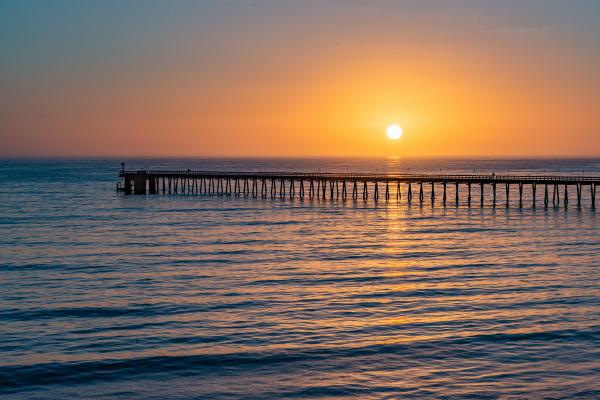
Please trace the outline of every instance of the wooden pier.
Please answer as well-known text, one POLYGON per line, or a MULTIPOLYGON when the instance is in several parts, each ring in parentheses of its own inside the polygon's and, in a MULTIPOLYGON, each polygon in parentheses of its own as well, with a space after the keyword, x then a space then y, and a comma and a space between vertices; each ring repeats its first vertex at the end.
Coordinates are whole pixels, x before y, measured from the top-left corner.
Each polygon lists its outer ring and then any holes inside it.
POLYGON ((499 205, 523 207, 526 201, 533 209, 539 205, 557 208, 562 206, 566 207, 572 202, 578 208, 587 205, 596 209, 596 189, 600 184, 600 176, 572 176, 467 175, 370 173, 272 172, 227 172, 180 170, 146 170, 128 171, 123 168, 119 174, 123 181, 117 185, 117 190, 127 195, 187 194, 192 195, 216 195, 270 198, 350 200, 401 201, 408 203, 454 205, 464 204, 470 207, 474 203, 495 207, 499 205))

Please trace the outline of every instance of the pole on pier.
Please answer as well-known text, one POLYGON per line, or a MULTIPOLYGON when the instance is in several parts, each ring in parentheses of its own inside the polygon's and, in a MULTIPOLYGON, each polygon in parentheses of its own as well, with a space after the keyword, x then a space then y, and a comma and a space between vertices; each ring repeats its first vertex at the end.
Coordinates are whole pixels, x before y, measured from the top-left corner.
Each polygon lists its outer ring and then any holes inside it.
POLYGON ((366 201, 368 200, 368 193, 367 182, 365 181, 363 181, 363 200, 366 201))
POLYGON ((480 184, 480 202, 482 208, 484 205, 484 184, 482 181, 480 184))
POLYGON ((569 202, 568 199, 568 191, 566 183, 564 186, 564 200, 563 202, 566 209, 567 207, 569 202))
POLYGON ((592 183, 590 186, 591 194, 591 208, 595 210, 596 198, 596 184, 592 183))
POLYGON ((290 179, 290 199, 293 199, 295 195, 295 183, 293 179, 290 179))
POLYGON ((424 196, 423 187, 423 183, 421 180, 419 183, 420 188, 419 192, 419 196, 420 204, 423 204, 424 196))
POLYGON ((435 203, 435 185, 433 181, 431 183, 431 203, 433 207, 435 203))
POLYGON ((397 190, 396 195, 397 201, 400 201, 401 197, 401 189, 400 180, 398 180, 397 183, 397 190))
POLYGON ((285 195, 285 184, 284 179, 280 179, 280 198, 283 198, 285 195))
POLYGON ((533 182, 532 185, 532 206, 535 210, 536 206, 536 197, 537 183, 533 182))
POLYGON ((447 194, 447 183, 445 180, 443 183, 443 203, 444 207, 446 206, 447 194))
POLYGON ((520 181, 518 185, 519 191, 519 208, 522 208, 523 206, 522 200, 523 190, 523 183, 521 182, 520 181))
POLYGON ((495 209, 496 205, 496 182, 494 182, 492 183, 493 193, 493 206, 495 209))
POLYGON ((510 183, 507 182, 505 185, 506 197, 506 208, 509 208, 510 204, 510 183))
POLYGON ((346 201, 347 195, 346 180, 345 179, 341 182, 343 182, 342 189, 342 199, 346 201))
POLYGON ((377 201, 378 201, 379 195, 378 187, 378 183, 377 181, 373 182, 375 183, 374 190, 374 200, 377 201))
POLYGON ((153 175, 148 178, 149 194, 154 195, 152 194, 157 194, 156 185, 156 179, 153 175))
POLYGON ((548 193, 548 186, 549 185, 545 184, 544 201, 544 206, 546 210, 548 207, 549 198, 548 193))
POLYGON ((471 207, 471 182, 469 182, 467 183, 468 191, 468 207, 471 207))
POLYGON ((386 201, 389 201, 390 197, 389 192, 389 181, 386 181, 386 191, 385 193, 386 201))
POLYGON ((358 192, 357 186, 357 182, 355 179, 353 183, 353 187, 352 196, 353 200, 357 200, 358 192))
POLYGON ((578 182, 576 186, 577 200, 577 208, 581 208, 581 184, 579 183, 578 182))
POLYGON ((304 180, 302 179, 301 178, 300 183, 299 196, 302 201, 304 198, 305 193, 304 188, 304 180))
POLYGON ((412 201, 412 192, 411 183, 409 180, 408 185, 408 203, 410 204, 412 201))
POLYGON ((455 184, 455 201, 457 208, 459 205, 459 184, 457 181, 455 184))

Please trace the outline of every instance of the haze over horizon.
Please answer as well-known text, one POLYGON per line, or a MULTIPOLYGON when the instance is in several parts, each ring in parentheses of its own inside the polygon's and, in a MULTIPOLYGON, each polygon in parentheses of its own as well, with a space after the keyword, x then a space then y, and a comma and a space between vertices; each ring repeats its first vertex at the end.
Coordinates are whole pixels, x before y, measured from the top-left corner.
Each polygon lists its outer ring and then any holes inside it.
POLYGON ((55 2, 0 1, 0 141, 0 156, 393 156, 600 156, 600 51, 600 1, 459 1, 449 3, 434 1, 372 2, 342 1, 180 2, 173 4, 151 1, 55 2), (391 124, 399 124, 405 132, 398 141, 389 141, 384 131, 391 124))

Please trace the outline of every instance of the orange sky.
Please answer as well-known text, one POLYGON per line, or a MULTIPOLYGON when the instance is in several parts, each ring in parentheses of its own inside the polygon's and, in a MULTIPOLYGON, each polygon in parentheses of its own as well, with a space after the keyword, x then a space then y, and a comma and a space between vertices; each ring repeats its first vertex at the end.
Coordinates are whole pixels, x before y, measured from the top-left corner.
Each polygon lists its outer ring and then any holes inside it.
POLYGON ((450 5, 431 2, 321 3, 316 2, 197 4, 164 9, 158 5, 121 7, 117 2, 85 8, 70 2, 35 7, 16 6, 1 10, 6 24, 1 33, 3 54, 13 55, 0 69, 0 124, 1 156, 77 155, 170 156, 511 156, 600 155, 600 51, 599 3, 508 2, 503 5, 462 1, 450 5), (404 135, 397 143, 385 138, 385 127, 394 122, 404 127, 404 135))

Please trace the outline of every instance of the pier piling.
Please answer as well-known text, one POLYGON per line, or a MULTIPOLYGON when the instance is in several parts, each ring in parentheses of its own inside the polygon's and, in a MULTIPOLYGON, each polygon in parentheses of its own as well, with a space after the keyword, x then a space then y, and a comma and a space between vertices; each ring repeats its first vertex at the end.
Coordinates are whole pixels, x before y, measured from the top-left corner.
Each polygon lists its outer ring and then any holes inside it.
POLYGON ((425 193, 424 184, 430 184, 430 195, 431 205, 435 207, 436 197, 436 185, 442 183, 442 205, 447 206, 447 184, 454 184, 454 204, 459 207, 461 186, 466 186, 467 192, 466 204, 470 207, 472 202, 472 184, 480 184, 480 206, 485 206, 485 187, 490 187, 492 191, 492 206, 495 207, 498 199, 497 184, 504 184, 505 188, 504 200, 507 208, 511 205, 511 184, 518 185, 519 200, 518 205, 522 209, 524 200, 530 195, 532 208, 536 208, 537 184, 544 184, 544 208, 548 209, 550 202, 549 185, 552 189, 552 208, 569 207, 569 186, 574 186, 577 199, 577 208, 582 208, 583 198, 589 196, 583 186, 589 186, 590 207, 595 210, 597 186, 600 185, 600 177, 588 176, 565 176, 461 175, 446 175, 330 173, 258 172, 175 171, 153 170, 129 171, 124 169, 119 173, 123 180, 122 184, 117 185, 117 190, 127 195, 156 195, 160 194, 197 195, 203 194, 210 195, 262 198, 298 198, 302 200, 307 196, 312 200, 346 200, 350 194, 353 201, 358 200, 359 187, 362 183, 362 200, 367 201, 371 198, 378 202, 381 193, 387 203, 391 199, 394 182, 396 187, 396 198, 399 204, 402 200, 402 185, 407 184, 406 200, 408 204, 412 204, 413 197, 412 184, 418 184, 419 205, 423 205, 425 193), (563 192, 562 203, 560 198, 561 187, 563 192), (370 186, 373 190, 371 197, 369 191, 370 186), (531 184, 531 191, 527 190, 531 184))

